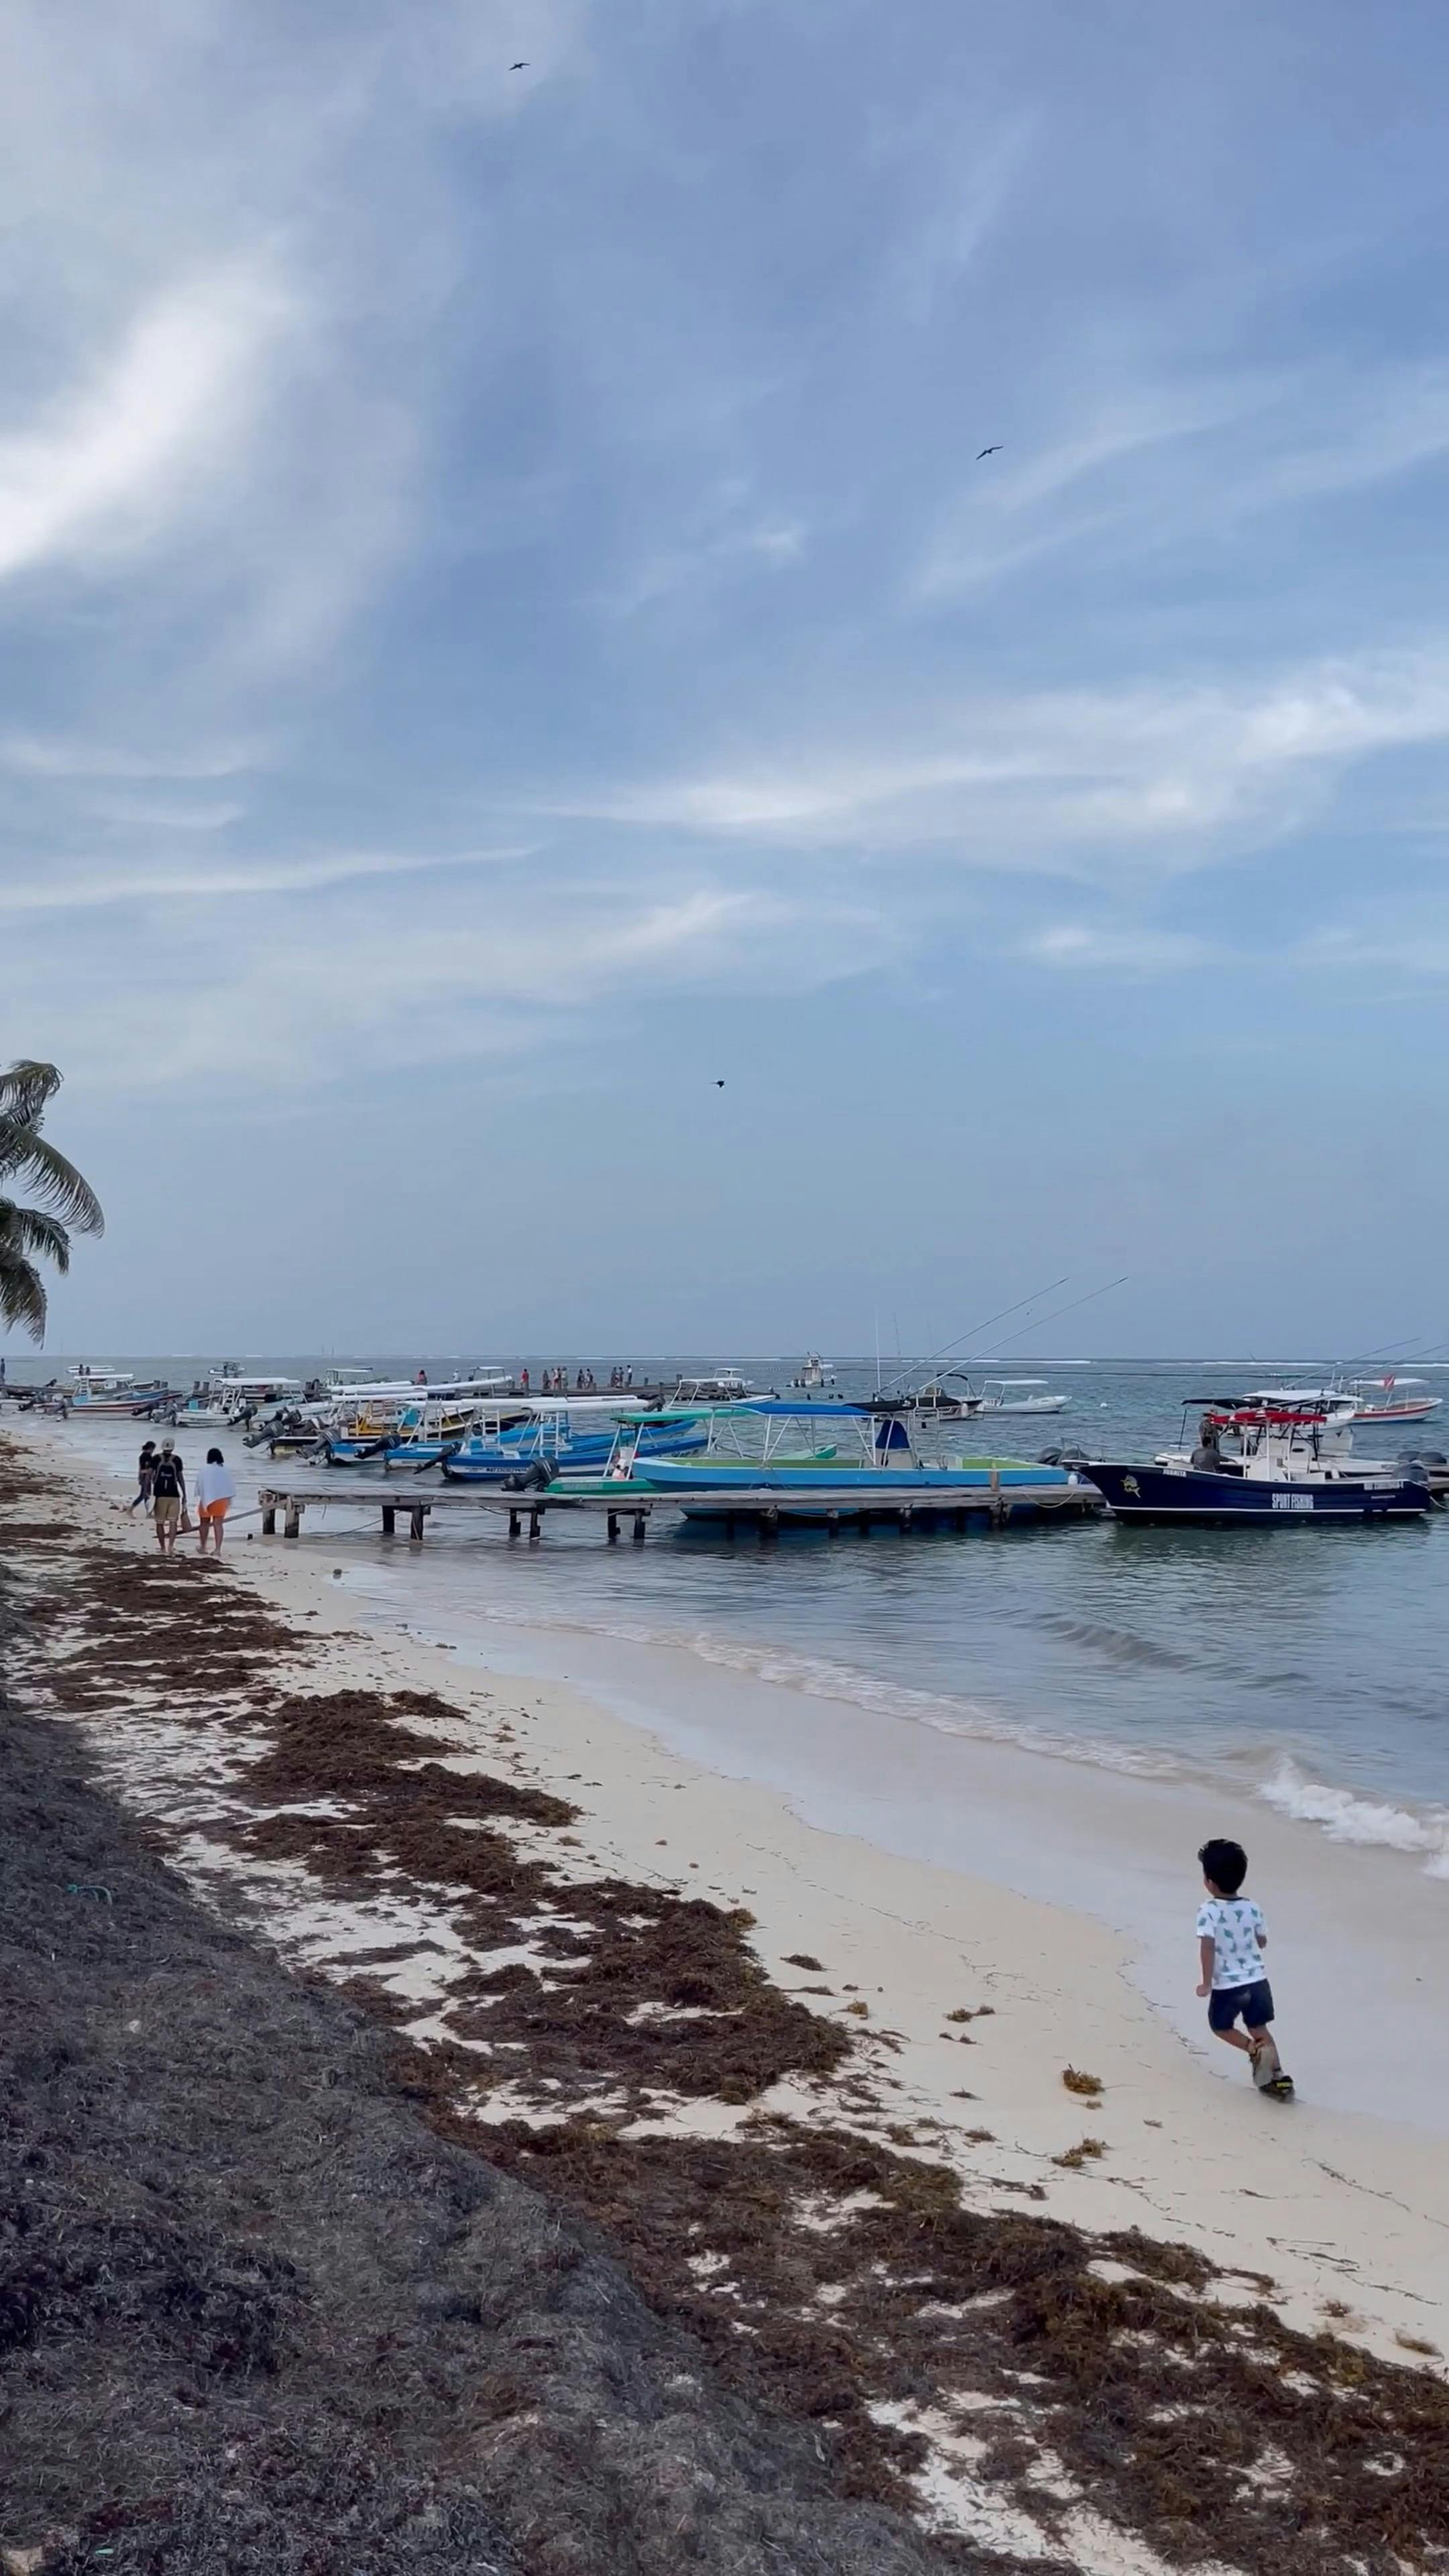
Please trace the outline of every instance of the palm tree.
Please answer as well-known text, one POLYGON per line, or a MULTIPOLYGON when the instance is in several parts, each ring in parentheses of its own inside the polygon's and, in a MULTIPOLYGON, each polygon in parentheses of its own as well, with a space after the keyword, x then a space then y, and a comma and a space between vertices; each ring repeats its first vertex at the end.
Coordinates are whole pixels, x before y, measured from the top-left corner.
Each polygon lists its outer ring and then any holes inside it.
POLYGON ((62 1275, 69 1270, 71 1232, 101 1233, 104 1222, 99 1202, 79 1171, 42 1135, 44 1111, 63 1080, 54 1065, 21 1060, 0 1074, 0 1325, 24 1328, 37 1343, 43 1339, 48 1300, 36 1259, 49 1260, 62 1275), (4 1193, 12 1179, 31 1183, 37 1204, 24 1205, 4 1193))

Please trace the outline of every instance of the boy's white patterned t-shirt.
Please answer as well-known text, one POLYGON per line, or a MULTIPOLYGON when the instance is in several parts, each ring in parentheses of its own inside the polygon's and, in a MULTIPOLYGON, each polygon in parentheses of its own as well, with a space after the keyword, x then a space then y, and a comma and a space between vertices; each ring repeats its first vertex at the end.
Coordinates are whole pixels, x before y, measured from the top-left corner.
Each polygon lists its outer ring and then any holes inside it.
POLYGON ((1266 1930, 1260 1907, 1249 1898, 1208 1898, 1199 1909, 1196 1925, 1198 1936, 1211 1938, 1215 1944, 1212 1981, 1214 1991, 1241 1988, 1258 1982, 1264 1975, 1263 1957, 1256 1935, 1266 1930))

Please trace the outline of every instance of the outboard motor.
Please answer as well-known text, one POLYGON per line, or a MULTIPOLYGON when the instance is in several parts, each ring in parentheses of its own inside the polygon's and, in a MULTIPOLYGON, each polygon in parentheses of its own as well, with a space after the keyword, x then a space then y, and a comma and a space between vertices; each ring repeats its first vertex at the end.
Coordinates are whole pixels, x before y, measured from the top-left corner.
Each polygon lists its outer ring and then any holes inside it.
POLYGON ((554 1469, 545 1461, 539 1460, 523 1471, 502 1479, 502 1487, 505 1491, 523 1493, 547 1489, 554 1480, 554 1469))

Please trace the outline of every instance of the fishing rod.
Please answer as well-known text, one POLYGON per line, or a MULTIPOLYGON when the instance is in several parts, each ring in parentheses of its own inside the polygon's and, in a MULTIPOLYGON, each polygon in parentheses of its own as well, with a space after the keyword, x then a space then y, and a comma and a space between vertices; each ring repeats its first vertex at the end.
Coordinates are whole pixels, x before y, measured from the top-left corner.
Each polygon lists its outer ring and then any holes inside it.
MULTIPOLYGON (((1129 1281, 1131 1274, 1123 1274, 1116 1279, 1107 1283, 1045 1316, 1037 1318, 998 1347, 1010 1349, 1012 1343, 1107 1293, 1129 1281)), ((979 1360, 999 1355, 995 1352, 975 1355, 979 1360)))
MULTIPOLYGON (((1018 1300, 967 1330, 946 1345, 911 1365, 932 1368, 942 1359, 959 1348, 961 1342, 972 1339, 995 1323, 1068 1283, 1071 1274, 1066 1275, 1029 1296, 1018 1300)), ((878 1392, 879 1388, 879 1350, 877 1346, 878 1392)), ((898 1388, 900 1382, 899 1377, 895 1383, 898 1388)))

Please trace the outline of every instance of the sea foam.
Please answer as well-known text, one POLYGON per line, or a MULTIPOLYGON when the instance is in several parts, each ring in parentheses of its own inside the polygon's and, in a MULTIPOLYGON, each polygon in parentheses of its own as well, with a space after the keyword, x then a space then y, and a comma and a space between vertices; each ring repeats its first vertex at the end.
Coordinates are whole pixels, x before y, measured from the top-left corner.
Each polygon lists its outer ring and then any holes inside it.
POLYGON ((1285 1757, 1272 1778, 1260 1784, 1257 1796, 1292 1819, 1317 1824, 1336 1842, 1383 1848, 1423 1857, 1427 1875, 1449 1878, 1449 1809, 1437 1807, 1415 1811, 1308 1778, 1295 1763, 1285 1757))

